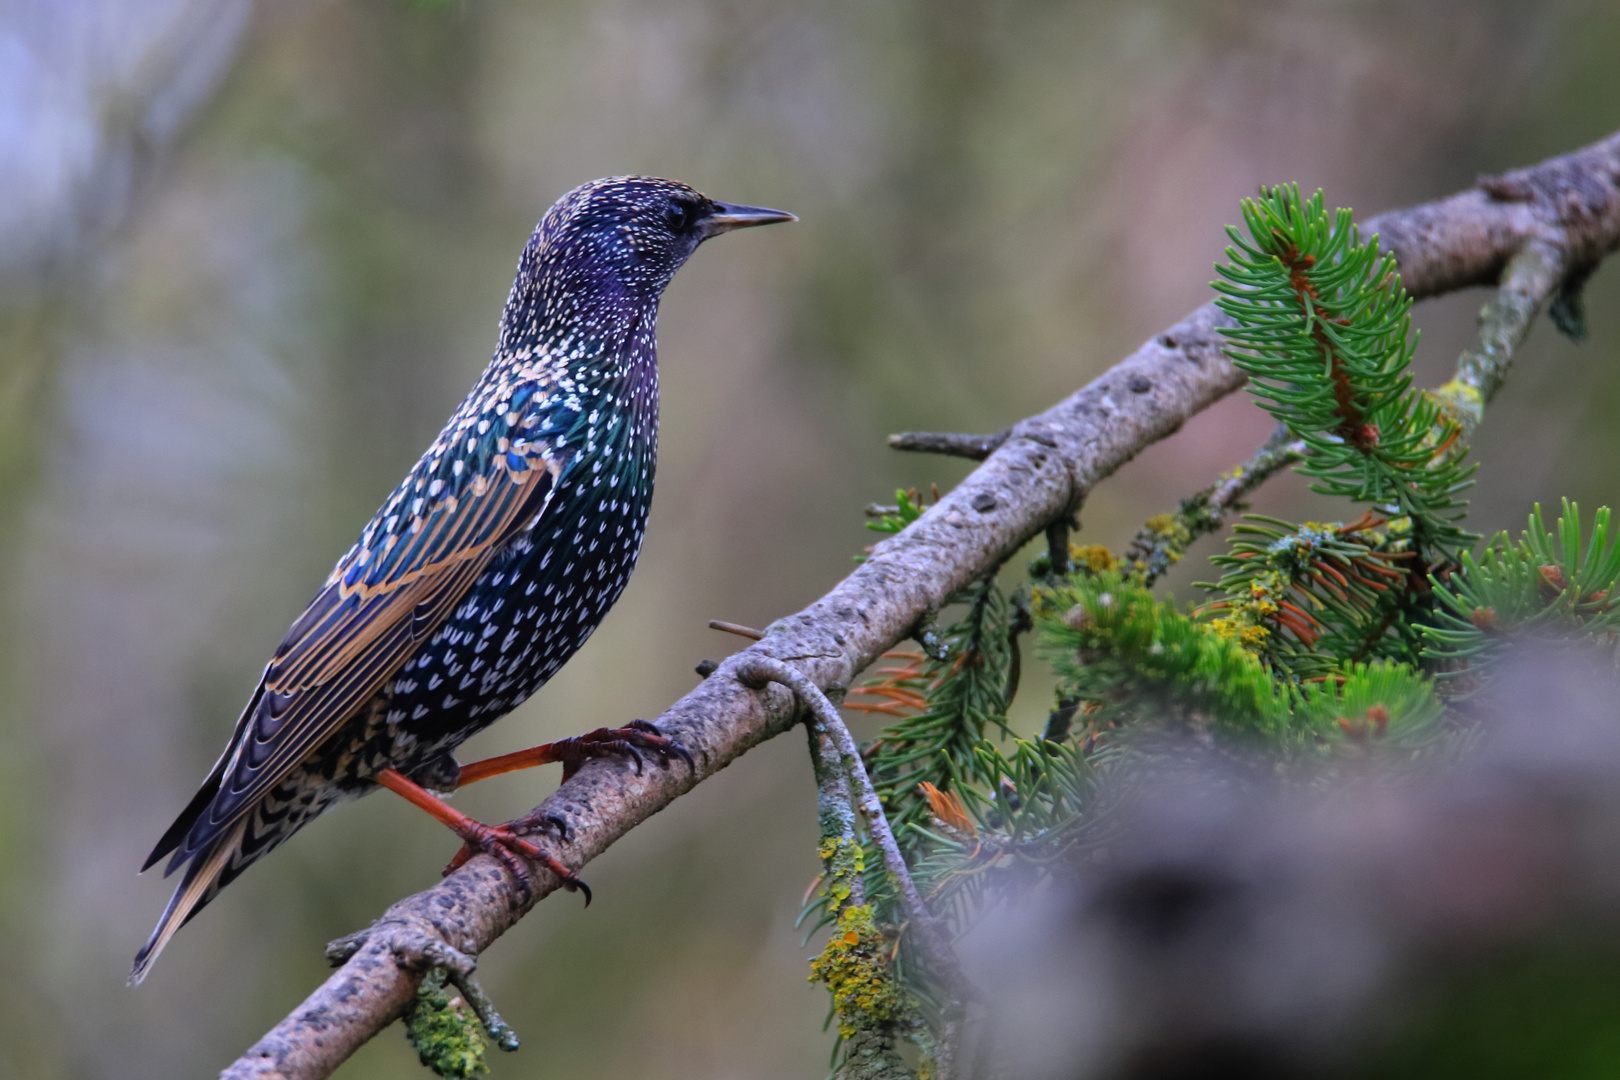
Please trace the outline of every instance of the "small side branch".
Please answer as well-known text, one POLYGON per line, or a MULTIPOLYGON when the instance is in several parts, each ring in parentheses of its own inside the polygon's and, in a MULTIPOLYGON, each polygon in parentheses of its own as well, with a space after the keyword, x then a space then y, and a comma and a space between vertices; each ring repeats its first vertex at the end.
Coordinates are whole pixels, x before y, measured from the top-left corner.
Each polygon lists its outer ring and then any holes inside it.
POLYGON ((1302 441, 1293 437, 1285 425, 1279 424, 1267 441, 1245 462, 1201 491, 1182 501, 1179 511, 1152 519, 1140 529, 1125 551, 1126 564, 1138 573, 1145 584, 1152 584, 1177 562, 1193 542, 1222 528, 1229 513, 1244 509, 1247 496, 1280 471, 1303 460, 1305 448, 1302 441))
POLYGON ((1007 429, 992 435, 981 435, 929 432, 907 432, 890 435, 888 439, 889 446, 897 450, 959 457, 977 461, 984 461, 1009 438, 1012 429, 1007 429))
POLYGON ((743 625, 721 620, 711 620, 707 623, 709 628, 749 639, 755 641, 762 640, 765 636, 764 632, 743 625))
MULTIPOLYGON (((460 993, 499 1050, 508 1052, 517 1051, 520 1039, 497 1011, 492 1001, 474 976, 476 961, 435 936, 418 935, 396 935, 391 946, 399 963, 439 972, 460 993)), ((335 940, 328 944, 325 955, 334 967, 342 966, 364 947, 371 933, 371 927, 335 940)))
POLYGON ((1561 290, 1567 261, 1559 250, 1543 242, 1531 242, 1510 260, 1504 272, 1496 295, 1480 310, 1478 338, 1460 355, 1454 379, 1430 393, 1460 427, 1458 442, 1465 447, 1483 417, 1484 408, 1503 385, 1515 353, 1540 310, 1561 290))
POLYGON ((971 989, 953 951, 947 927, 928 910, 916 886, 876 791, 866 771, 858 746, 837 710, 821 689, 799 672, 778 660, 755 656, 737 668, 736 677, 746 685, 761 687, 768 681, 787 686, 810 715, 809 724, 822 804, 820 810, 824 835, 833 821, 845 820, 837 802, 859 809, 881 854, 907 920, 906 927, 928 974, 944 992, 942 1038, 936 1049, 934 1077, 938 1080, 956 1080, 958 1056, 971 989))
MULTIPOLYGON (((806 727, 818 794, 817 804, 821 841, 822 875, 832 926, 826 949, 812 964, 812 979, 825 984, 831 993, 843 1043, 838 1080, 916 1080, 917 1074, 902 1060, 896 1043, 906 1021, 919 1022, 908 1016, 907 997, 886 959, 889 948, 868 905, 856 801, 851 792, 849 771, 825 726, 812 716, 806 727)), ((738 675, 765 685, 761 670, 738 675)))
POLYGON ((916 887, 876 791, 864 767, 857 743, 828 697, 806 676, 777 659, 757 655, 748 657, 734 672, 739 681, 755 689, 773 681, 789 688, 836 749, 847 776, 854 803, 862 813, 874 841, 883 856, 886 869, 895 882, 905 914, 931 974, 952 988, 961 988, 965 982, 943 925, 927 908, 916 887))

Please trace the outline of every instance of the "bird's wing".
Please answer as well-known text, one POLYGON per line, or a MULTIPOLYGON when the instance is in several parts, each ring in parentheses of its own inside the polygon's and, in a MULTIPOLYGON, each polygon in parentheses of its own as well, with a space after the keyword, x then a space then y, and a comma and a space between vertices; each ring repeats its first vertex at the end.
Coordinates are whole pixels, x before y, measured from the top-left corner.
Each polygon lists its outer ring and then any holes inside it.
POLYGON ((445 620, 498 551, 542 513, 561 476, 563 461, 541 444, 531 444, 527 454, 499 453, 486 468, 444 495, 415 469, 341 562, 277 650, 216 774, 217 789, 180 840, 178 827, 165 837, 178 847, 170 871, 228 829, 312 750, 355 714, 445 620))

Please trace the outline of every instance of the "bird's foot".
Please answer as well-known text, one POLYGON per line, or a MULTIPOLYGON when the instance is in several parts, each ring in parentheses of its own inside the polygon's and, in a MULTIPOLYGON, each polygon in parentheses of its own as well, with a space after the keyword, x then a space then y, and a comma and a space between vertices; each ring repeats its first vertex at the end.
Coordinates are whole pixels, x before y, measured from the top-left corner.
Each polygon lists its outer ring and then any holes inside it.
POLYGON ((554 817, 547 816, 541 819, 521 819, 498 826, 491 826, 469 819, 452 827, 465 843, 443 872, 446 876, 458 869, 476 854, 488 854, 500 861, 512 876, 519 889, 519 904, 527 903, 533 892, 531 864, 541 866, 555 875, 566 890, 582 892, 588 907, 592 898, 591 890, 575 873, 526 837, 549 826, 561 825, 565 837, 567 833, 567 824, 554 817))
POLYGON ((678 758, 685 762, 688 769, 695 772, 695 764, 691 753, 679 743, 668 737, 653 723, 638 718, 625 726, 614 728, 600 728, 582 735, 562 740, 554 744, 555 759, 564 764, 563 782, 571 778, 587 760, 612 756, 628 756, 634 763, 637 774, 641 774, 644 764, 643 754, 650 754, 657 759, 661 768, 668 768, 673 759, 678 758))

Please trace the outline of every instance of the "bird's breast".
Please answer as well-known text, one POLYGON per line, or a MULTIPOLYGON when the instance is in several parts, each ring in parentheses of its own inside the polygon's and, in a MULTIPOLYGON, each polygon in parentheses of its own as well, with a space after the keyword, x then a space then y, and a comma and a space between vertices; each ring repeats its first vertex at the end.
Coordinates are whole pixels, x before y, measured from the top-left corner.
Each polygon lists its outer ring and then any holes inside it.
POLYGON ((454 747, 522 702, 549 679, 589 638, 626 587, 642 544, 652 491, 651 445, 636 437, 618 441, 613 454, 581 451, 563 471, 552 498, 532 528, 513 539, 474 584, 443 626, 419 649, 390 686, 386 722, 398 756, 427 760, 454 747))

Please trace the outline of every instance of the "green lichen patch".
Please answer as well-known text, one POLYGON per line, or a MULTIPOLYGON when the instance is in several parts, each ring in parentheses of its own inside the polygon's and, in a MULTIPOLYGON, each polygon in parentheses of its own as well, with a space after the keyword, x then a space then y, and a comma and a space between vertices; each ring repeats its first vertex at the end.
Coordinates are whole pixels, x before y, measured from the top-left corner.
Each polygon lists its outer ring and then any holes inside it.
POLYGON ((432 972, 425 978, 404 1018, 407 1037, 423 1065, 439 1076, 459 1080, 487 1073, 486 1047, 481 1024, 471 1008, 458 996, 453 997, 445 990, 443 972, 432 972))

